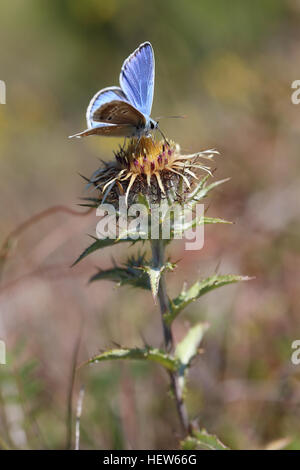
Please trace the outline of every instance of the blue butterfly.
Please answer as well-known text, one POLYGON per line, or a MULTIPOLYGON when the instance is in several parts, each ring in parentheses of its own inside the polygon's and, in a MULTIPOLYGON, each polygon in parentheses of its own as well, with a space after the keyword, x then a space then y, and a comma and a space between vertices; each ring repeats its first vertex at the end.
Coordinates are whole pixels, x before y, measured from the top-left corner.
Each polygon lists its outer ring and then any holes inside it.
POLYGON ((152 130, 157 129, 161 132, 156 121, 150 117, 152 107, 154 88, 154 77, 155 65, 153 48, 150 42, 144 42, 127 58, 123 64, 120 75, 120 87, 108 87, 101 90, 93 97, 88 106, 86 116, 88 129, 73 136, 79 138, 90 135, 135 137, 139 139, 143 136, 149 136, 152 130))

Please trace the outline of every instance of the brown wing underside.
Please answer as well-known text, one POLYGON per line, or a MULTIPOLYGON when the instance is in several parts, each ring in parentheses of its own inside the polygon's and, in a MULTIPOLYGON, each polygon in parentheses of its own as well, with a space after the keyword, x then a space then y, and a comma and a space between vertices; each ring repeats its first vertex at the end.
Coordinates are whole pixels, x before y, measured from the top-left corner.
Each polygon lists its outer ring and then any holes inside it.
POLYGON ((110 125, 92 128, 76 134, 69 138, 75 137, 79 138, 92 135, 108 136, 115 137, 131 137, 134 133, 136 129, 134 126, 126 124, 121 124, 117 125, 110 125))
POLYGON ((128 103, 123 101, 114 100, 99 107, 93 114, 92 119, 98 122, 105 122, 118 125, 125 124, 133 126, 137 128, 140 127, 145 126, 146 122, 144 115, 139 112, 138 110, 128 103))

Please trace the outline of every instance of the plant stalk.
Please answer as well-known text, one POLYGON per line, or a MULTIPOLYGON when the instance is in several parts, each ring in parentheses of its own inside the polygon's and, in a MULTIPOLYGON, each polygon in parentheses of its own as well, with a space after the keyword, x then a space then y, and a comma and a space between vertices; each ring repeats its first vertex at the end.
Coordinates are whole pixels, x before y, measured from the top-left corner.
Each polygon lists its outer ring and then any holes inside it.
MULTIPOLYGON (((170 353, 174 351, 174 341, 171 328, 172 327, 165 322, 164 316, 169 310, 169 299, 167 293, 165 278, 163 272, 159 282, 158 294, 164 338, 166 352, 170 353)), ((183 396, 183 390, 179 383, 179 376, 177 372, 169 372, 172 390, 175 398, 177 410, 182 428, 186 435, 190 430, 190 425, 188 415, 183 396)), ((151 240, 152 252, 152 260, 154 267, 160 269, 164 266, 165 258, 165 245, 163 240, 151 240)))

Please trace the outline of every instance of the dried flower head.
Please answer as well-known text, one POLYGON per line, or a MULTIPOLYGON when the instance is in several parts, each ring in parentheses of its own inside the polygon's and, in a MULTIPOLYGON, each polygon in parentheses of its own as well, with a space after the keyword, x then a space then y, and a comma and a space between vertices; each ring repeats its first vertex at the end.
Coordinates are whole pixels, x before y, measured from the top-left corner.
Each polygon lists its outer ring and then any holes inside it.
POLYGON ((181 155, 179 145, 171 141, 155 141, 150 137, 144 137, 139 140, 131 139, 127 146, 120 149, 115 155, 115 160, 111 162, 103 162, 103 166, 96 171, 88 182, 99 190, 99 199, 102 203, 106 201, 112 203, 117 200, 119 196, 125 196, 128 204, 135 202, 140 192, 147 197, 150 203, 158 203, 165 198, 171 198, 175 200, 184 200, 184 195, 191 190, 193 185, 198 179, 199 172, 204 171, 211 174, 211 168, 200 163, 201 159, 211 160, 214 155, 219 153, 215 150, 208 150, 189 155, 181 155))

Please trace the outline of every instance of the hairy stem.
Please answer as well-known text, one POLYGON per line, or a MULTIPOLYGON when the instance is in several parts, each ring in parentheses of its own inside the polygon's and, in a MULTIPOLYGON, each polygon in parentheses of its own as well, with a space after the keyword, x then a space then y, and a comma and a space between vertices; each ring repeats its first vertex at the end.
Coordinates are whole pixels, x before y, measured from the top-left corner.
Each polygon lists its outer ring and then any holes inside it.
MULTIPOLYGON (((162 274, 160 279, 158 292, 158 296, 161 314, 161 315, 165 346, 167 352, 172 352, 174 349, 174 343, 171 326, 166 323, 163 315, 169 311, 169 302, 164 274, 162 274)), ((189 433, 190 425, 181 387, 179 383, 179 375, 175 372, 170 372, 170 380, 176 403, 177 410, 181 424, 184 433, 189 433)), ((152 240, 151 244, 152 248, 152 260, 154 267, 159 269, 164 265, 165 259, 165 246, 163 240, 152 240)))

